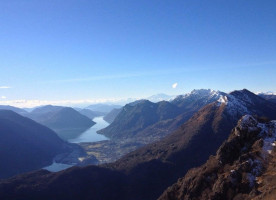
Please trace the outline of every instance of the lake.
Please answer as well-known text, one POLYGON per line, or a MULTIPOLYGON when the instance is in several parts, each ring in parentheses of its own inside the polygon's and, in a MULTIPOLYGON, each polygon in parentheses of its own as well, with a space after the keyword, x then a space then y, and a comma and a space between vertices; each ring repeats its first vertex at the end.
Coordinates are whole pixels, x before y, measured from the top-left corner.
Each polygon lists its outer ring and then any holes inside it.
POLYGON ((97 117, 92 120, 95 122, 96 122, 96 124, 78 136, 78 137, 69 140, 67 141, 73 143, 90 142, 96 142, 104 140, 108 140, 108 138, 103 135, 99 134, 97 134, 97 131, 106 127, 110 124, 104 120, 103 117, 97 117))
MULTIPOLYGON (((91 142, 96 142, 104 140, 108 140, 108 138, 103 135, 99 134, 97 134, 97 131, 106 127, 110 124, 104 120, 103 117, 97 117, 92 120, 97 123, 96 124, 90 128, 79 135, 78 137, 68 140, 68 142, 72 143, 91 142)), ((44 169, 45 169, 52 172, 57 172, 68 168, 73 166, 75 165, 71 165, 53 162, 52 164, 43 168, 44 169)))
POLYGON ((44 169, 45 169, 51 172, 57 172, 68 168, 74 166, 74 165, 65 164, 53 162, 52 164, 43 168, 44 169))

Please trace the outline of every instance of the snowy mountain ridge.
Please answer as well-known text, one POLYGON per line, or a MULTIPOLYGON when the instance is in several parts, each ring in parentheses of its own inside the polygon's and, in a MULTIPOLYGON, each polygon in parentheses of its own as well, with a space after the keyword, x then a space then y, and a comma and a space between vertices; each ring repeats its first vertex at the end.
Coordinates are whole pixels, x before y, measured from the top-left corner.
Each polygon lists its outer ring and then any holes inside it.
POLYGON ((205 99, 206 102, 212 102, 219 99, 221 96, 225 95, 225 93, 220 91, 217 91, 209 89, 194 89, 189 93, 182 95, 177 96, 173 101, 177 102, 182 101, 185 99, 205 99))
POLYGON ((257 114, 257 113, 261 115, 263 113, 258 113, 257 109, 256 111, 256 108, 262 108, 267 102, 266 100, 245 89, 242 90, 234 91, 228 94, 221 96, 220 97, 217 101, 217 105, 219 106, 224 105, 226 106, 226 110, 229 115, 233 117, 239 117, 246 114, 252 114, 250 115, 257 114))
POLYGON ((251 114, 251 112, 247 109, 248 103, 252 103, 252 101, 247 97, 243 99, 238 98, 230 94, 225 94, 227 95, 221 95, 219 99, 217 100, 218 104, 216 105, 220 106, 221 104, 225 104, 227 109, 228 113, 234 117, 244 113, 251 114))

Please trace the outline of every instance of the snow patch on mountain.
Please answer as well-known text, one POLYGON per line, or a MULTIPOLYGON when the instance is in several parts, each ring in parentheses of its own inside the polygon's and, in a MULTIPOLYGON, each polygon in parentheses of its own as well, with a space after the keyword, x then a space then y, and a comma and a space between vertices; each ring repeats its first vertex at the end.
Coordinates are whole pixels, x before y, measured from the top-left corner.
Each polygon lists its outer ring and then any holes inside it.
POLYGON ((212 102, 217 100, 223 95, 225 95, 226 94, 222 92, 209 89, 199 89, 197 90, 193 90, 189 93, 182 95, 177 96, 174 100, 175 102, 179 101, 183 101, 183 99, 205 99, 205 102, 212 102))
POLYGON ((235 96, 229 94, 226 98, 227 98, 227 106, 226 108, 229 114, 231 114, 233 116, 239 116, 241 114, 251 114, 251 113, 247 108, 248 103, 249 101, 244 100, 236 98, 235 96))
POLYGON ((263 140, 263 157, 264 155, 265 157, 266 153, 271 154, 271 153, 274 147, 275 149, 276 133, 276 120, 270 122, 265 124, 261 123, 258 124, 258 127, 262 129, 261 135, 264 139, 263 140))
POLYGON ((234 94, 231 94, 221 95, 219 99, 217 101, 217 105, 220 106, 221 104, 225 104, 226 106, 227 112, 233 117, 239 117, 240 115, 251 114, 252 114, 252 112, 248 110, 248 106, 252 105, 253 103, 251 98, 246 94, 242 92, 238 91, 234 94))
POLYGON ((218 105, 225 104, 227 105, 228 104, 228 100, 227 96, 225 96, 221 95, 218 100, 217 102, 220 104, 218 105))
POLYGON ((259 123, 253 116, 249 115, 246 115, 242 117, 242 118, 239 122, 239 127, 241 130, 245 130, 246 129, 250 132, 256 131, 259 129, 261 129, 261 131, 259 135, 263 140, 263 147, 262 145, 263 152, 262 154, 263 158, 266 158, 268 154, 271 154, 272 150, 275 148, 276 144, 276 120, 271 121, 266 123, 259 123))
POLYGON ((249 129, 249 131, 251 131, 255 128, 257 128, 258 122, 253 116, 249 115, 244 115, 240 121, 239 122, 239 127, 242 129, 240 130, 249 129))
MULTIPOLYGON (((261 123, 256 120, 253 116, 249 115, 245 115, 239 120, 238 124, 238 128, 246 133, 252 133, 252 138, 256 132, 259 132, 258 137, 259 138, 261 138, 263 142, 261 152, 262 159, 258 158, 252 160, 252 159, 247 160, 247 165, 249 165, 251 170, 247 173, 247 178, 249 182, 249 186, 252 188, 255 184, 257 180, 257 177, 262 173, 263 165, 263 161, 267 159, 267 158, 272 152, 275 148, 276 134, 276 121, 272 121, 265 123, 261 123)), ((240 137, 240 135, 237 136, 240 137)))

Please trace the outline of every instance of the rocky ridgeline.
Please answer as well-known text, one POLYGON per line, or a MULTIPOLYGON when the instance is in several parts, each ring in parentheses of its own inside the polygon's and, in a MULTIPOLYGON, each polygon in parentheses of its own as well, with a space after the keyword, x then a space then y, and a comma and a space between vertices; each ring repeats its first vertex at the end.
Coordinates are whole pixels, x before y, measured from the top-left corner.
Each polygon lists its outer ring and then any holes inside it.
POLYGON ((227 141, 226 140, 218 150, 216 156, 211 156, 205 164, 198 168, 193 169, 189 171, 184 178, 179 179, 177 183, 167 189, 159 199, 159 200, 172 199, 237 199, 251 199, 262 194, 258 189, 260 184, 261 176, 265 172, 271 158, 274 154, 274 150, 276 137, 276 121, 264 122, 263 120, 262 123, 255 118, 249 115, 246 115, 239 121, 237 126, 233 130, 227 141))

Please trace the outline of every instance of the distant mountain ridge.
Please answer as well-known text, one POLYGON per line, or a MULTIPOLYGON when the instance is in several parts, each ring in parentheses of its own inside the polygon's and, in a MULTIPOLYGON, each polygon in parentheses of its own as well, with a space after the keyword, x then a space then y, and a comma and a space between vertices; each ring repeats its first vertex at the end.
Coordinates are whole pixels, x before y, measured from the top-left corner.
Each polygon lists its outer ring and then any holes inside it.
POLYGON ((49 106, 45 106, 34 109, 32 112, 27 114, 26 116, 50 128, 56 132, 57 132, 60 137, 64 139, 69 139, 74 137, 95 124, 92 120, 85 116, 81 114, 72 108, 68 107, 56 106, 47 105, 49 106))
POLYGON ((119 115, 117 115, 110 125, 106 128, 99 131, 98 132, 107 136, 110 137, 110 135, 117 139, 127 138, 131 138, 142 141, 148 143, 158 140, 171 132, 175 130, 182 124, 186 121, 196 112, 201 108, 206 105, 219 99, 223 95, 225 95, 225 93, 208 89, 208 90, 203 89, 201 90, 193 90, 192 92, 185 95, 180 95, 176 97, 176 98, 169 102, 164 101, 150 104, 148 100, 139 100, 126 105, 122 109, 119 115), (155 114, 157 115, 167 112, 171 115, 166 117, 158 116, 154 121, 149 121, 143 125, 136 119, 138 114, 141 121, 148 121, 143 118, 155 111, 147 110, 146 109, 142 112, 140 111, 142 107, 157 106, 159 105, 164 105, 159 108, 160 112, 155 114), (136 127, 136 131, 133 135, 133 127, 136 127))
POLYGON ((19 114, 24 116, 25 115, 29 113, 23 109, 7 105, 0 105, 0 110, 10 110, 15 112, 19 114))
POLYGON ((258 95, 276 95, 276 92, 270 91, 266 92, 261 92, 255 93, 258 95))
POLYGON ((96 117, 105 116, 106 114, 105 112, 93 111, 89 109, 82 109, 78 111, 78 112, 92 120, 96 117))
POLYGON ((146 99, 152 102, 156 103, 162 101, 170 101, 172 100, 177 96, 173 95, 169 95, 160 93, 160 94, 153 95, 147 98, 146 99))
POLYGON ((258 94, 258 95, 265 99, 274 103, 276 103, 276 94, 274 93, 267 93, 269 94, 265 93, 262 93, 258 94))
POLYGON ((85 107, 85 109, 89 109, 93 111, 104 112, 102 113, 107 113, 114 109, 114 108, 118 108, 116 109, 123 107, 119 105, 105 104, 92 104, 92 105, 85 107))

